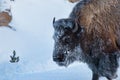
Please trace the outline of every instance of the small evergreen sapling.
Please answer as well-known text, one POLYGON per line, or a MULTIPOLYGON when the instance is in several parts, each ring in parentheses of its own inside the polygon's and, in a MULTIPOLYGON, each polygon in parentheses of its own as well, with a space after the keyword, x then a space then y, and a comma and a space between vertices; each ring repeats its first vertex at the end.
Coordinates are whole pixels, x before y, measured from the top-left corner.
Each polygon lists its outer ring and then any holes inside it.
POLYGON ((11 58, 10 62, 13 63, 19 62, 19 57, 20 56, 16 57, 16 51, 14 49, 13 54, 14 55, 9 57, 11 58))

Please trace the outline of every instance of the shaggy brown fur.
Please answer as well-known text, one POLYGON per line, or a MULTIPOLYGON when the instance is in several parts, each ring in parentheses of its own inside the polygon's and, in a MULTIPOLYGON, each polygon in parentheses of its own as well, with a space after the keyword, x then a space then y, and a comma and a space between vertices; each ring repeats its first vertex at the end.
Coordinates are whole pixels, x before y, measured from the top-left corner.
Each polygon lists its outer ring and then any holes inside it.
POLYGON ((99 45, 94 44, 92 43, 96 43, 96 38, 101 41, 101 45, 102 46, 98 48, 102 48, 102 52, 103 51, 106 53, 111 53, 120 49, 120 42, 119 44, 120 36, 120 0, 91 0, 89 3, 85 4, 81 10, 79 12, 78 19, 77 19, 81 26, 83 26, 86 32, 84 35, 85 36, 81 39, 82 43, 81 41, 81 46, 85 52, 86 53, 88 53, 89 49, 88 50, 88 46, 93 45, 96 49, 99 45), (86 45, 85 41, 88 42, 86 45))

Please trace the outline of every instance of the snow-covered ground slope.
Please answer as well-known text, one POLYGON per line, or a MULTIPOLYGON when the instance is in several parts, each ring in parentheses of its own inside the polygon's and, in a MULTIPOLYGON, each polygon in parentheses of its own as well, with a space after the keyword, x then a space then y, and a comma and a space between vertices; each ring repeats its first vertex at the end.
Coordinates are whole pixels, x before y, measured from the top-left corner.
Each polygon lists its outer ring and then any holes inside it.
MULTIPOLYGON (((53 34, 53 30, 52 23, 53 17, 59 18, 63 17, 67 17, 71 11, 72 5, 65 1, 57 0, 59 1, 53 0, 50 1, 46 0, 41 1, 37 0, 15 0, 14 2, 10 2, 9 6, 11 5, 13 20, 10 24, 12 26, 17 30, 16 32, 9 29, 10 28, 2 27, 0 29, 0 55, 1 53, 0 59, 0 63, 2 63, 4 64, 5 62, 9 64, 9 56, 12 55, 12 51, 15 50, 18 56, 20 56, 20 60, 19 64, 21 65, 25 64, 25 66, 20 67, 24 69, 25 69, 26 67, 27 71, 33 71, 37 69, 40 69, 47 66, 43 66, 51 63, 52 61, 53 42, 52 36, 53 34), (63 13, 60 13, 61 12, 63 13)), ((4 0, 6 1, 8 1, 9 0, 4 0)), ((2 2, 3 0, 0 0, 2 2)))
MULTIPOLYGON (((81 64, 75 63, 68 68, 61 68, 56 65, 52 60, 53 43, 52 34, 53 34, 52 21, 53 17, 56 17, 56 19, 68 17, 68 16, 72 9, 74 5, 70 3, 65 0, 49 0, 51 1, 45 0, 15 0, 14 2, 6 3, 10 5, 11 5, 12 14, 13 18, 12 22, 9 24, 18 30, 16 32, 4 27, 0 27, 0 80, 90 80, 91 76, 91 72, 85 64, 81 64), (10 58, 10 54, 11 56, 14 49, 21 60, 17 63, 11 63, 9 62, 10 58)), ((117 80, 120 80, 120 74, 119 77, 117 80)), ((118 73, 119 75, 120 73, 120 69, 118 73)), ((0 1, 4 1, 2 0, 0 0, 0 1)))

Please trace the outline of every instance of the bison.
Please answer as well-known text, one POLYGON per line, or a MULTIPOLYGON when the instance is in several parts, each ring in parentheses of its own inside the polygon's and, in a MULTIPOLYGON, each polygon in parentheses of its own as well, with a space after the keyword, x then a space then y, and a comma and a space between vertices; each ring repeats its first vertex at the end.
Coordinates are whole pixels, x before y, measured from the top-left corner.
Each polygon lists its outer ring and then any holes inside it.
POLYGON ((92 80, 99 80, 99 77, 105 77, 109 80, 111 80, 117 78, 117 74, 116 73, 119 66, 120 48, 120 0, 81 0, 83 1, 79 1, 73 9, 69 17, 67 18, 60 19, 56 21, 54 17, 53 24, 54 30, 54 34, 53 36, 55 44, 54 43, 53 59, 58 65, 63 66, 67 66, 74 62, 75 61, 81 61, 88 64, 89 67, 92 71, 93 77, 92 75, 92 80))

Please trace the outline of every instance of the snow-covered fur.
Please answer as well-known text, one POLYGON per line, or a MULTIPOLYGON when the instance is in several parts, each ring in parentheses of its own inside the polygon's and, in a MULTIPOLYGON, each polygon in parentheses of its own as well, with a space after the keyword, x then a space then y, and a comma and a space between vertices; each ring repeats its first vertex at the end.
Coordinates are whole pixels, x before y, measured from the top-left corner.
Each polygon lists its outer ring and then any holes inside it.
POLYGON ((83 0, 76 4, 76 5, 70 15, 69 18, 66 18, 55 21, 55 18, 53 21, 53 25, 55 30, 54 34, 55 48, 54 46, 53 59, 54 61, 61 66, 67 66, 75 61, 82 61, 88 64, 93 73, 93 75, 92 80, 98 80, 100 76, 104 76, 105 77, 109 80, 111 80, 117 77, 117 75, 116 73, 119 66, 120 48, 120 0, 83 0))

